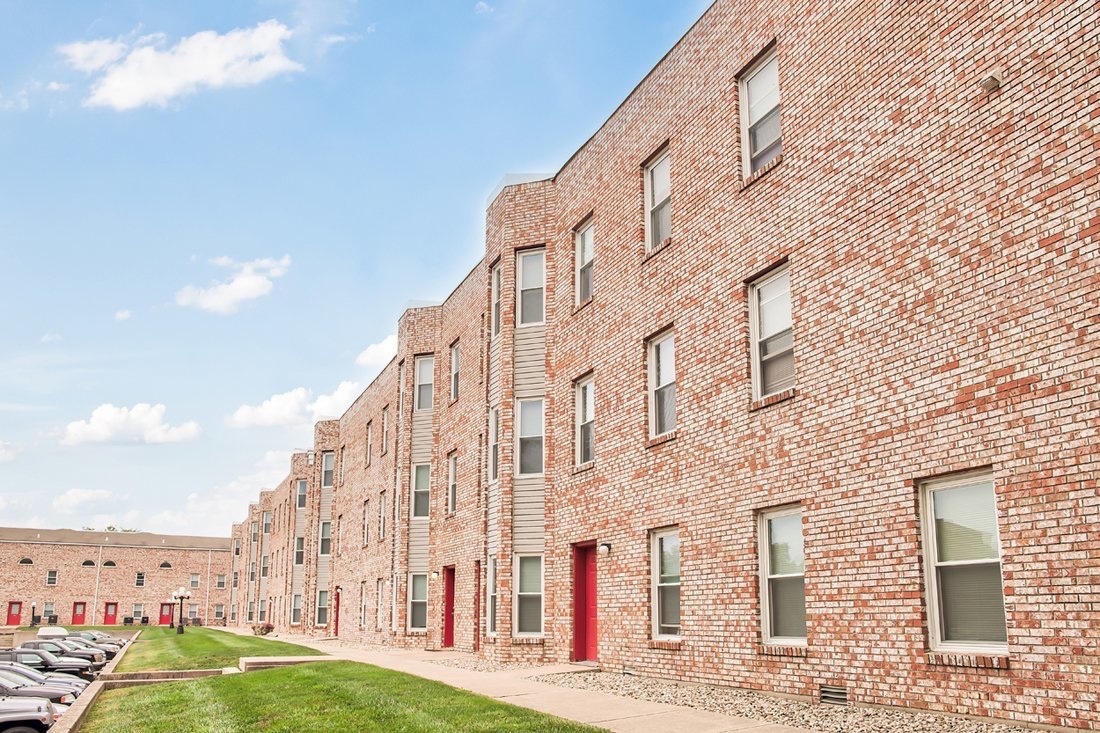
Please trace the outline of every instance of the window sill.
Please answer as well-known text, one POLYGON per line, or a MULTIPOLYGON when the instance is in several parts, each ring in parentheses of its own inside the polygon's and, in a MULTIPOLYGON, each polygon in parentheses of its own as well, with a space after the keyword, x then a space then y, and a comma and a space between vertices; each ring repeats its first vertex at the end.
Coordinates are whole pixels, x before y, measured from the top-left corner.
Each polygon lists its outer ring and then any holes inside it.
POLYGON ((576 305, 573 309, 571 315, 575 315, 578 313, 591 303, 593 302, 593 296, 589 296, 589 297, 580 303, 576 305))
POLYGON ((749 410, 754 411, 762 409, 791 399, 797 396, 797 388, 793 387, 787 389, 760 399, 754 400, 750 403, 749 410))
POLYGON ((573 466, 573 475, 575 476, 580 473, 585 473, 588 471, 590 471, 596 467, 596 461, 590 461, 587 463, 583 463, 578 466, 573 466))
POLYGON ((798 657, 803 658, 807 657, 807 647, 803 645, 785 645, 766 643, 757 646, 757 654, 764 656, 798 657))
POLYGON ((647 245, 643 262, 647 261, 666 249, 672 244, 672 238, 668 237, 656 246, 650 247, 647 245))
POLYGON ((427 629, 410 629, 405 633, 409 636, 427 636, 427 629))
POLYGON ((646 442, 645 448, 653 448, 669 442, 674 441, 677 437, 677 431, 674 430, 659 436, 649 438, 646 442))
POLYGON ((677 638, 675 639, 650 639, 648 642, 648 648, 653 649, 658 649, 672 651, 677 651, 681 649, 682 641, 677 638))
POLYGON ((512 645, 527 645, 538 646, 543 645, 545 640, 543 636, 514 636, 512 639, 512 645))
POLYGON ((764 176, 779 165, 783 161, 784 155, 780 153, 762 168, 753 173, 744 179, 741 189, 744 190, 764 176))
POLYGON ((455 405, 459 400, 460 399, 456 396, 449 399, 447 407, 449 408, 455 405))
POLYGON ((960 667, 984 669, 1009 669, 1009 655, 995 653, 991 654, 943 651, 939 652, 926 651, 926 662, 931 665, 960 667))

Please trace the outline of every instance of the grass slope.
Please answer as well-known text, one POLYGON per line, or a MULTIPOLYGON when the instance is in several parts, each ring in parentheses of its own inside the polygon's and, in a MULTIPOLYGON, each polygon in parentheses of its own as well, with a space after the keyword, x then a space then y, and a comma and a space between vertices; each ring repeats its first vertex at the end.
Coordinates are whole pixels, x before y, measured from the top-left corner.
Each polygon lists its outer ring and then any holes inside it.
POLYGON ((181 636, 171 627, 150 627, 142 630, 141 636, 133 642, 115 672, 127 672, 161 670, 211 669, 237 665, 238 659, 243 656, 302 656, 323 654, 306 647, 258 637, 247 637, 203 627, 188 628, 181 636))
POLYGON ((342 661, 308 664, 263 671, 107 691, 98 698, 81 728, 82 733, 229 733, 240 731, 384 731, 388 733, 461 731, 470 732, 593 733, 597 729, 503 703, 425 679, 364 664, 342 661))

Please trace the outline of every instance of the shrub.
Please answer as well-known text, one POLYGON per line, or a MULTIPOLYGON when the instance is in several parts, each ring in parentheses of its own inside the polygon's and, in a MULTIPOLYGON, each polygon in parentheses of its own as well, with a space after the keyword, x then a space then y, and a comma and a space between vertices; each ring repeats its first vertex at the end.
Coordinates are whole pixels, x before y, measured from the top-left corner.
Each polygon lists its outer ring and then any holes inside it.
POLYGON ((253 634, 259 636, 265 636, 271 633, 274 629, 274 625, 270 623, 265 623, 261 624, 252 625, 253 634))

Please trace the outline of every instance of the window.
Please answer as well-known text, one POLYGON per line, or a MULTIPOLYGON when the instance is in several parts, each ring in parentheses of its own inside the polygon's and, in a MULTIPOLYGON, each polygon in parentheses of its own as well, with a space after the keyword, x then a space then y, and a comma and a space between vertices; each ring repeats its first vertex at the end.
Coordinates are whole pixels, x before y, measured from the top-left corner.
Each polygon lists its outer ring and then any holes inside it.
POLYGON ((415 358, 415 377, 416 383, 415 388, 416 410, 431 410, 433 406, 434 368, 434 356, 425 356, 415 358))
POLYGON ((394 632, 398 630, 398 597, 399 575, 395 573, 392 578, 390 601, 391 606, 390 610, 391 628, 394 632))
POLYGON ((519 447, 520 451, 519 474, 541 474, 543 470, 543 399, 522 400, 518 401, 520 422, 520 428, 519 447))
POLYGON ((582 304, 592 296, 593 280, 594 236, 594 224, 590 223, 577 231, 575 237, 576 249, 575 254, 576 280, 576 304, 582 304))
POLYGON ((363 546, 367 545, 369 541, 369 500, 364 500, 363 505, 363 546))
POLYGON ((678 637, 680 633, 680 543, 677 529, 656 531, 652 535, 652 553, 653 633, 655 637, 678 637))
POLYGON ((233 552, 234 556, 240 556, 240 539, 234 539, 233 546, 233 552))
POLYGON ((667 150, 658 155, 645 169, 646 229, 646 240, 648 249, 653 250, 665 243, 671 237, 671 208, 670 161, 669 154, 667 150))
POLYGON ((594 461, 594 380, 591 376, 576 383, 576 460, 578 466, 594 461))
POLYGON ((132 614, 133 618, 140 620, 144 614, 143 608, 143 604, 138 603, 132 605, 132 614))
POLYGON ((253 583, 256 579, 256 565, 255 561, 251 561, 249 565, 249 581, 253 583))
POLYGON ((427 626, 427 574, 410 574, 409 608, 409 630, 425 631, 427 626))
POLYGON ((328 619, 328 604, 329 592, 326 590, 319 590, 317 594, 316 619, 315 623, 319 626, 323 626, 327 625, 328 619))
POLYGON ((776 640, 786 643, 806 643, 806 616, 802 522, 802 511, 800 507, 788 507, 761 514, 760 534, 762 631, 765 642, 776 640))
POLYGON ((142 572, 137 572, 135 575, 135 587, 145 587, 146 573, 142 572))
POLYGON ((159 566, 160 569, 171 569, 172 565, 168 562, 167 561, 163 561, 159 566))
POLYGON ((261 559, 261 574, 260 572, 262 578, 267 578, 269 573, 269 555, 263 555, 261 559))
POLYGON ((366 627, 367 611, 367 581, 361 581, 360 594, 360 606, 359 623, 360 627, 366 627))
POLYGON ((304 537, 299 536, 295 538, 295 552, 294 565, 304 565, 304 537))
POLYGON ((302 600, 302 596, 299 594, 295 594, 292 599, 291 618, 291 623, 296 625, 301 623, 302 600))
POLYGON ((744 156, 746 161, 745 174, 750 175, 764 167, 782 152, 780 121, 780 95, 777 56, 774 49, 752 67, 740 80, 741 111, 743 122, 744 156))
POLYGON ((95 561, 89 559, 82 562, 82 567, 95 567, 96 564, 95 561))
POLYGON ((399 415, 402 415, 404 411, 405 391, 405 362, 403 359, 398 365, 399 378, 398 379, 398 411, 399 415))
POLYGON ((491 292, 491 336, 494 337, 500 333, 501 327, 501 274, 500 265, 497 264, 492 267, 490 274, 491 292))
POLYGON ((451 452, 448 457, 448 483, 447 506, 447 512, 455 512, 457 503, 457 463, 458 459, 457 452, 451 452))
POLYGON ((789 273, 785 267, 764 277, 750 286, 751 339, 753 344, 752 373, 755 397, 759 399, 780 392, 793 386, 795 381, 789 273))
MULTIPOLYGON (((254 544, 258 542, 258 522, 253 521, 250 525, 251 535, 251 542, 254 544)), ((165 563, 162 563, 161 567, 165 567, 165 563)))
POLYGON ((236 622, 237 618, 237 609, 235 605, 230 607, 230 622, 236 622))
POLYGON ((499 473, 499 408, 490 408, 489 417, 489 438, 488 477, 490 481, 494 481, 498 479, 499 473))
POLYGON ((345 470, 346 462, 345 458, 346 450, 346 446, 341 446, 339 456, 339 478, 342 486, 345 479, 345 470))
POLYGON ((190 574, 190 588, 198 588, 200 584, 200 574, 190 574))
POLYGON ((327 521, 320 522, 319 545, 319 555, 326 556, 331 554, 331 522, 327 521))
POLYGON ((336 549, 338 554, 342 553, 343 549, 343 535, 342 530, 343 528, 342 515, 338 515, 336 522, 336 549))
POLYGON ((55 614, 55 604, 52 602, 45 602, 43 606, 42 616, 47 618, 55 614))
POLYGON ((519 286, 519 325, 536 325, 544 322, 544 265, 545 255, 543 250, 519 253, 519 286))
MULTIPOLYGON (((193 619, 198 618, 198 613, 199 605, 195 603, 188 604, 188 618, 193 619)), ((265 608, 264 601, 260 601, 260 620, 264 621, 265 608)))
POLYGON ((102 567, 107 568, 112 568, 117 567, 117 565, 115 561, 112 560, 108 560, 103 563, 102 567))
POLYGON ((924 515, 924 540, 927 556, 927 586, 932 648, 953 649, 967 648, 1004 650, 1007 640, 994 483, 991 474, 983 473, 949 479, 930 481, 922 485, 922 507, 924 515))
POLYGON ((386 492, 382 491, 379 495, 379 540, 384 539, 386 527, 386 492))
POLYGON ((232 576, 232 588, 239 588, 239 571, 233 571, 232 576))
POLYGON ((46 585, 50 586, 57 585, 58 574, 58 570, 48 570, 46 576, 46 585))
POLYGON ((224 604, 216 604, 214 608, 214 618, 220 620, 225 617, 225 608, 224 604))
POLYGON ((429 516, 430 499, 429 495, 430 491, 430 464, 418 464, 413 467, 414 474, 413 479, 413 498, 412 517, 425 517, 429 516))
POLYGON ((269 510, 262 513, 263 525, 263 532, 265 535, 271 533, 272 525, 272 514, 269 510))
POLYGON ((255 616, 255 602, 251 600, 248 604, 247 617, 247 621, 252 622, 255 616))
POLYGON ((486 622, 487 628, 487 632, 492 635, 497 634, 497 613, 498 599, 497 576, 497 557, 491 557, 488 559, 487 592, 488 597, 487 604, 487 617, 486 622))
POLYGON ((675 338, 673 333, 669 332, 652 340, 649 347, 650 375, 650 430, 652 436, 659 436, 673 431, 676 426, 676 381, 675 358, 675 338))
POLYGON ((226 574, 216 574, 216 589, 224 589, 226 586, 226 574))
POLYGON ((543 559, 541 555, 518 555, 519 577, 516 594, 516 633, 521 634, 541 634, 543 630, 542 591, 542 565, 543 559))
POLYGON ((458 398, 459 394, 459 379, 460 357, 460 349, 459 344, 457 341, 450 347, 451 369, 451 399, 454 400, 458 398))
POLYGON ((388 406, 383 408, 382 415, 382 442, 380 454, 386 454, 388 447, 389 423, 389 417, 388 406))
POLYGON ((29 558, 23 558, 21 559, 20 559, 18 564, 23 565, 33 565, 33 561, 29 558))
POLYGON ((371 466, 371 458, 373 450, 373 421, 367 423, 366 429, 365 446, 365 455, 364 466, 371 466))
POLYGON ((376 630, 382 631, 384 620, 384 579, 378 578, 376 582, 376 630))
POLYGON ((332 451, 326 451, 322 453, 322 471, 321 488, 332 488, 334 481, 335 453, 332 451))
POLYGON ((303 479, 297 480, 297 508, 306 508, 307 492, 307 481, 303 479))

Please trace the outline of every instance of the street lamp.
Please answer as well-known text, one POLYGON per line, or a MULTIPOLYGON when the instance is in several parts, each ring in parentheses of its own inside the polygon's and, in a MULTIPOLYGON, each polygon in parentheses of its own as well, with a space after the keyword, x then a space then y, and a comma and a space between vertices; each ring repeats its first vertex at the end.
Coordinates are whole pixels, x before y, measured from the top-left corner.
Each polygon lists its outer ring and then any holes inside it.
POLYGON ((37 622, 35 620, 36 606, 36 602, 32 601, 31 608, 31 621, 30 625, 32 628, 37 626, 37 622))
POLYGON ((179 606, 179 612, 177 634, 184 634, 183 615, 183 603, 185 599, 189 599, 192 595, 190 591, 181 586, 172 595, 173 602, 178 600, 179 606))

